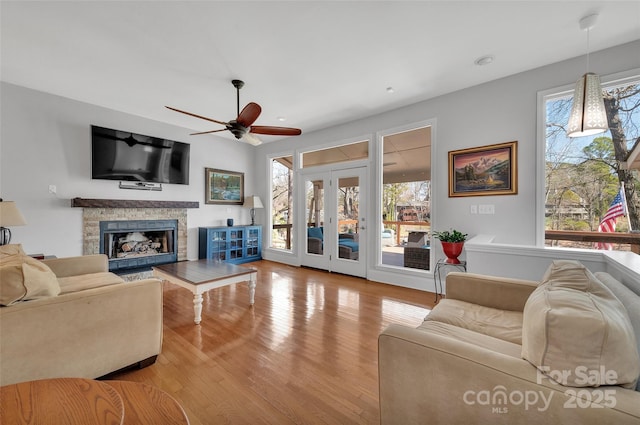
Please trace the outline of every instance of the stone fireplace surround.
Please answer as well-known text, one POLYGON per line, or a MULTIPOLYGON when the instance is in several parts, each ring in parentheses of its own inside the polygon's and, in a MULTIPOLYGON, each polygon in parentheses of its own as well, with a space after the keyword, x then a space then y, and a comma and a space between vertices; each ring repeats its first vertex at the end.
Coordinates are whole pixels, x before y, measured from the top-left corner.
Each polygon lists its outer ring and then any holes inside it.
POLYGON ((167 201, 119 200, 73 198, 71 207, 83 207, 83 255, 100 254, 100 221, 137 220, 155 220, 170 219, 178 221, 178 233, 177 260, 181 261, 187 259, 187 208, 199 208, 199 202, 167 201))

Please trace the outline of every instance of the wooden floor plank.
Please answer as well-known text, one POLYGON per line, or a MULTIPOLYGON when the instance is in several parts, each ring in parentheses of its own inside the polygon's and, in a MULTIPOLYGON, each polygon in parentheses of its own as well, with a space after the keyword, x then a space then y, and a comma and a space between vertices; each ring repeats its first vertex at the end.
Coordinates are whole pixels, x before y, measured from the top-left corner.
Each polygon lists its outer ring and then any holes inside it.
POLYGON ((433 306, 433 294, 310 269, 300 268, 260 260, 247 265, 259 270, 254 307, 248 305, 248 288, 246 284, 235 284, 210 291, 203 296, 202 323, 198 325, 193 324, 193 296, 189 290, 164 282, 164 331, 163 350, 155 364, 144 369, 122 372, 108 377, 152 384, 171 394, 183 407, 192 424, 370 424, 379 422, 377 363, 377 339, 380 332, 391 323, 418 326, 433 306))

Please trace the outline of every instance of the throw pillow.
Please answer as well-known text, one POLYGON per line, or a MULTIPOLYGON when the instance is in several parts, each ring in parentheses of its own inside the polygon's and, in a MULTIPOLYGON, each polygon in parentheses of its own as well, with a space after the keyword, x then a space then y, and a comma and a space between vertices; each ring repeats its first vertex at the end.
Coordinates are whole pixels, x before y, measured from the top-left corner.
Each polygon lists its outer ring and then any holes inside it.
POLYGON ((575 387, 596 387, 602 385, 618 385, 628 388, 634 388, 640 374, 640 360, 636 344, 634 332, 625 308, 612 292, 578 261, 553 261, 541 283, 526 301, 523 316, 522 356, 551 379, 563 385, 575 387))
POLYGON ((0 257, 0 305, 5 306, 11 305, 19 301, 24 301, 53 296, 60 294, 60 287, 56 275, 52 272, 50 268, 43 263, 24 254, 16 253, 16 254, 0 257))
POLYGON ((22 248, 21 244, 6 244, 8 245, 4 245, 0 246, 0 259, 15 255, 26 255, 22 248))

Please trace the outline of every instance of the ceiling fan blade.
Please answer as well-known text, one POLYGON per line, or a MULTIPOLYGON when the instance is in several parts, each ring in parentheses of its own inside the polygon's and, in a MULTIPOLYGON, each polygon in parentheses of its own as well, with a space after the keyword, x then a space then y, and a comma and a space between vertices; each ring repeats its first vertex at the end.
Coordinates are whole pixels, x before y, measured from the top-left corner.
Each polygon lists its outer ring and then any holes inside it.
POLYGON ((258 146, 258 145, 262 144, 262 142, 258 137, 253 134, 249 133, 247 133, 242 137, 242 141, 244 141, 254 146, 258 146))
POLYGON ((190 133, 190 135, 197 135, 208 134, 218 132, 226 131, 228 129, 224 128, 226 129, 221 129, 209 131, 199 132, 194 133, 190 133))
POLYGON ((248 127, 256 121, 261 112, 261 107, 256 103, 251 102, 245 106, 238 116, 236 122, 245 127, 248 127))
POLYGON ((202 119, 216 123, 226 126, 228 123, 203 116, 192 113, 174 108, 169 106, 164 106, 167 108, 174 111, 188 115, 198 118, 202 119))
POLYGON ((296 136, 302 134, 302 130, 301 129, 286 127, 264 126, 251 126, 250 133, 262 134, 269 135, 296 136))

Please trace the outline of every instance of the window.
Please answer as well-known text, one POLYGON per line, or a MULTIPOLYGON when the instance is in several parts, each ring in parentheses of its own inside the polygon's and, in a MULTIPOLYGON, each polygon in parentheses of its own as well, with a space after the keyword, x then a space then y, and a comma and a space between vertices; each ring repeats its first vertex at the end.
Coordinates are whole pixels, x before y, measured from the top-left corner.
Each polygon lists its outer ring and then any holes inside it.
POLYGON ((431 227, 431 126, 412 129, 382 136, 381 149, 383 153, 382 162, 382 207, 381 216, 382 222, 380 262, 383 265, 406 267, 428 270, 430 254, 428 233, 431 227), (418 261, 409 261, 409 255, 418 256, 418 261), (424 242, 416 244, 411 238, 424 242), (418 252, 409 252, 407 248, 411 249, 418 252))
POLYGON ((272 228, 270 242, 270 247, 278 249, 288 250, 292 250, 294 238, 293 237, 293 175, 293 156, 284 156, 271 159, 271 175, 272 179, 271 184, 271 219, 272 228))
MULTIPOLYGON (((637 171, 625 169, 623 165, 640 139, 640 76, 603 84, 603 93, 610 128, 607 132, 592 136, 576 138, 567 138, 565 129, 572 103, 572 91, 557 92, 543 96, 545 137, 544 229, 557 231, 602 232, 600 224, 617 194, 623 189, 628 214, 624 217, 618 217, 615 224, 615 232, 626 233, 640 228, 640 206, 638 195, 640 188, 637 171)), ((552 238, 547 234, 546 245, 586 248, 601 248, 606 246, 589 242, 571 241, 552 238)), ((630 250, 630 244, 613 243, 612 248, 618 250, 630 250)))
POLYGON ((336 164, 358 160, 367 159, 369 154, 368 150, 369 144, 369 140, 366 140, 314 151, 304 152, 302 155, 302 167, 306 168, 324 165, 336 164))

